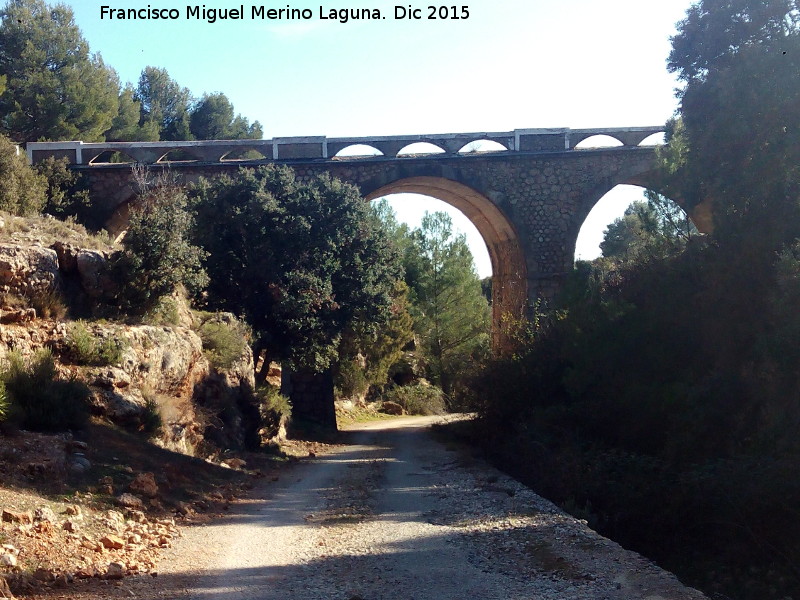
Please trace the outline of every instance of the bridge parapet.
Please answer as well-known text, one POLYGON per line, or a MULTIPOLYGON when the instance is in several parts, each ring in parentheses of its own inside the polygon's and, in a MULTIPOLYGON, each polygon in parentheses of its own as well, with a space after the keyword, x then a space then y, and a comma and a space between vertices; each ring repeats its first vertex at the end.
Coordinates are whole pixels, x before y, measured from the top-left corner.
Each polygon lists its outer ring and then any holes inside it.
POLYGON ((215 163, 223 162, 230 153, 254 150, 269 160, 283 161, 302 160, 331 160, 346 148, 353 146, 370 146, 382 153, 384 158, 399 158, 398 153, 411 144, 422 142, 432 144, 443 150, 442 156, 452 156, 465 153, 464 149, 472 143, 486 140, 498 143, 510 153, 542 153, 576 151, 577 144, 591 136, 604 135, 617 139, 626 147, 635 147, 652 134, 664 132, 663 126, 645 127, 578 129, 561 128, 547 129, 519 129, 508 132, 485 132, 364 137, 328 138, 324 136, 300 137, 279 137, 268 140, 218 140, 159 142, 113 142, 85 143, 81 141, 57 142, 31 142, 25 146, 30 163, 37 163, 49 156, 66 157, 71 164, 92 166, 104 163, 98 159, 109 153, 119 152, 135 162, 147 164, 166 163, 175 161, 186 162, 215 163), (176 160, 168 155, 179 150, 182 156, 176 160))

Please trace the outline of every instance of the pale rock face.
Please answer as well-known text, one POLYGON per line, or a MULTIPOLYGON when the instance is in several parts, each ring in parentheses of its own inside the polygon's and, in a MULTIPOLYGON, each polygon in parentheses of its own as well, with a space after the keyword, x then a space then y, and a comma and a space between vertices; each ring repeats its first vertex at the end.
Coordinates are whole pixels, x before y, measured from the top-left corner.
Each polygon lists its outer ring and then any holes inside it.
POLYGON ((113 290, 114 286, 107 269, 107 258, 105 254, 101 252, 93 250, 79 249, 75 255, 76 268, 80 276, 81 285, 84 291, 92 298, 100 298, 110 296, 113 290))
POLYGON ((0 291, 17 295, 31 295, 56 289, 61 283, 57 255, 55 251, 41 246, 26 246, 7 244, 0 244, 0 291))

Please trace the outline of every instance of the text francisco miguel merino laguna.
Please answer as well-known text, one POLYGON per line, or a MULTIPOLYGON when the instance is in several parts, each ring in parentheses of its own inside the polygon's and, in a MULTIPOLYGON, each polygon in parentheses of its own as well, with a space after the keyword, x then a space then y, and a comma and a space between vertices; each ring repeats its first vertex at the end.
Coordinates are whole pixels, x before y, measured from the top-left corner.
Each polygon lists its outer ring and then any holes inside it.
MULTIPOLYGON (((284 8, 268 8, 262 5, 252 5, 245 11, 245 4, 234 8, 208 8, 204 5, 187 5, 183 11, 176 8, 160 8, 149 5, 141 8, 116 8, 106 5, 100 7, 100 20, 176 20, 181 19, 203 21, 210 23, 232 20, 312 20, 316 13, 308 8, 292 8, 289 4, 284 8)), ((350 20, 392 18, 396 20, 405 19, 417 20, 422 19, 453 20, 469 18, 469 6, 427 6, 423 9, 407 6, 394 6, 392 10, 385 10, 385 15, 379 8, 327 8, 320 6, 316 17, 321 20, 334 20, 344 24, 350 20)))

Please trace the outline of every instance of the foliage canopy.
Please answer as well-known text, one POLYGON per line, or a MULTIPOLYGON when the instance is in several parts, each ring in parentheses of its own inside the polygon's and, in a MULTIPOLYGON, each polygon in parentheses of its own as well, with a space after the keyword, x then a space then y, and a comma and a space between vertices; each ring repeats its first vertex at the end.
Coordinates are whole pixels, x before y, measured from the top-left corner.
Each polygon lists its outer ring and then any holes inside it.
POLYGON ((210 306, 246 316, 261 346, 268 349, 271 355, 305 368, 321 371, 327 368, 335 356, 342 332, 357 319, 374 324, 384 322, 390 315, 394 282, 399 275, 399 265, 388 241, 355 187, 326 176, 316 176, 303 183, 288 167, 267 165, 256 169, 242 169, 234 176, 222 176, 211 181, 202 181, 193 192, 196 211, 195 241, 209 253, 204 264, 210 276, 208 300, 210 306))
POLYGON ((0 96, 0 131, 19 142, 46 140, 81 139, 87 141, 100 141, 118 111, 119 82, 116 73, 104 64, 100 55, 90 55, 89 47, 75 24, 71 9, 63 4, 50 6, 42 0, 11 0, 0 12, 0 77, 5 78, 6 88, 0 96))

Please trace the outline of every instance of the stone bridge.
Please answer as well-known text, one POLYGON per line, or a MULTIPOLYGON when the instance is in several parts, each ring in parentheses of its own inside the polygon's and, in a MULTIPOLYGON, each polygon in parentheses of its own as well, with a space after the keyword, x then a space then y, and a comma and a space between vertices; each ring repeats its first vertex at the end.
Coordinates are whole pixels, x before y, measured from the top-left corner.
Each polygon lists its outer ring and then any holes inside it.
MULTIPOLYGON (((187 181, 270 162, 290 164, 301 178, 324 172, 357 185, 367 200, 402 192, 425 194, 446 202, 461 210, 474 223, 487 245, 493 271, 493 312, 495 348, 502 346, 501 323, 504 315, 521 316, 538 298, 551 298, 572 267, 577 237, 584 220, 597 201, 618 184, 632 184, 658 189, 653 175, 655 146, 639 145, 650 136, 664 131, 663 126, 596 129, 527 129, 505 132, 351 138, 304 137, 263 140, 98 143, 66 142, 28 143, 26 152, 33 164, 48 156, 66 157, 73 167, 89 177, 94 202, 102 202, 113 216, 108 225, 112 230, 124 227, 128 204, 134 197, 130 161, 147 165, 151 168, 170 169, 187 181), (581 142, 599 134, 617 139, 623 145, 600 148, 575 148, 581 142), (403 149, 421 141, 438 147, 439 153, 402 154, 403 149), (473 151, 475 141, 491 141, 498 151, 473 151), (377 156, 352 156, 352 150, 370 146, 377 156), (130 163, 108 162, 111 156, 130 163)), ((706 211, 696 209, 691 215, 700 230, 708 230, 711 222, 706 211)))

